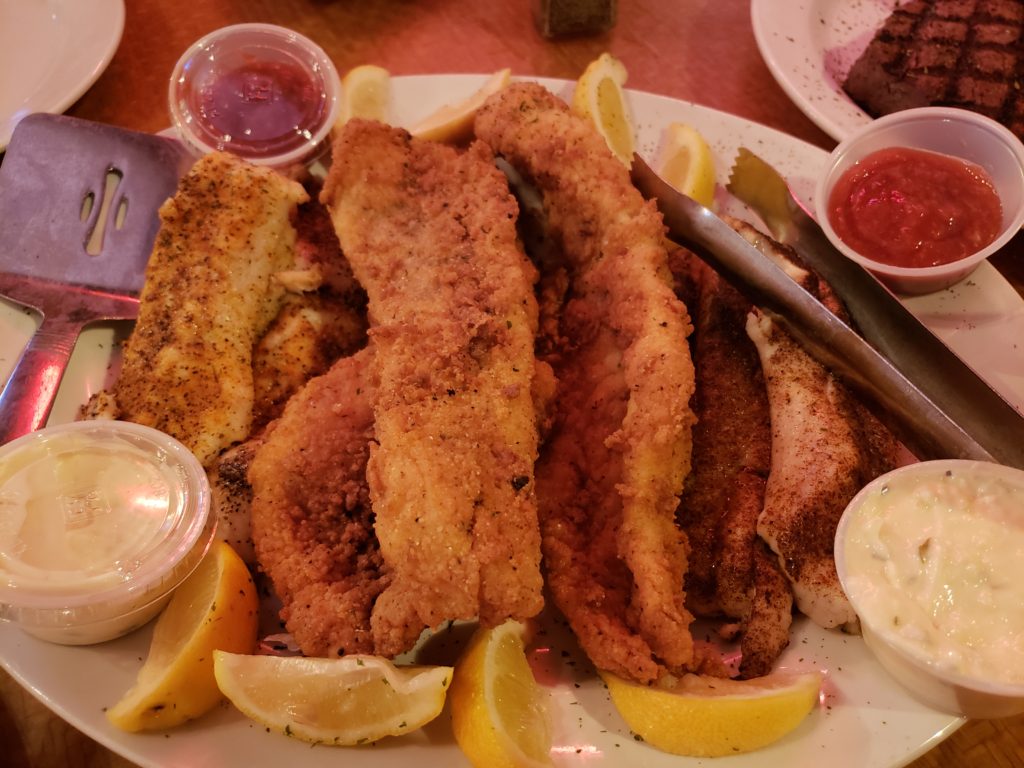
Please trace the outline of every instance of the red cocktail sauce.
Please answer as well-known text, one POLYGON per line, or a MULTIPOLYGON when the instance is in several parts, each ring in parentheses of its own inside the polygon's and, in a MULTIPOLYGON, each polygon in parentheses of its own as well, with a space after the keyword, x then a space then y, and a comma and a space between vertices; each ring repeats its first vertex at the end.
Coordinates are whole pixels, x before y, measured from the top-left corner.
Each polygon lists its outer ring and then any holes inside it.
POLYGON ((906 148, 891 148, 874 152, 848 169, 835 185, 828 202, 828 215, 834 231, 847 245, 865 257, 878 262, 901 267, 926 267, 953 262, 972 254, 989 244, 999 235, 1002 223, 1002 205, 993 184, 983 169, 953 157, 931 152, 906 148))
POLYGON ((213 143, 244 157, 286 153, 306 144, 315 130, 326 119, 329 106, 322 86, 311 73, 289 62, 252 61, 219 73, 191 94, 189 107, 197 117, 200 129, 210 137, 213 143))

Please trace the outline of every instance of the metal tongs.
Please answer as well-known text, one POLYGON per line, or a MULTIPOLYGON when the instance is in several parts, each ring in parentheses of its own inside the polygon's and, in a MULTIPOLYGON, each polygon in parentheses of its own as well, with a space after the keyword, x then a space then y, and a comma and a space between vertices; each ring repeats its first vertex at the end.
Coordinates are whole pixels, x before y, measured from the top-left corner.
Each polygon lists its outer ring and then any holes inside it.
POLYGON ((790 192, 781 176, 753 154, 741 149, 742 161, 760 166, 754 184, 738 162, 729 186, 731 192, 763 215, 774 236, 791 247, 828 282, 846 305, 863 338, 712 212, 668 185, 636 154, 632 166, 633 182, 645 197, 655 199, 673 239, 689 247, 796 338, 810 354, 870 400, 896 435, 918 459, 957 458, 992 461, 1024 469, 1024 417, 925 327, 901 302, 871 275, 837 251, 790 192))

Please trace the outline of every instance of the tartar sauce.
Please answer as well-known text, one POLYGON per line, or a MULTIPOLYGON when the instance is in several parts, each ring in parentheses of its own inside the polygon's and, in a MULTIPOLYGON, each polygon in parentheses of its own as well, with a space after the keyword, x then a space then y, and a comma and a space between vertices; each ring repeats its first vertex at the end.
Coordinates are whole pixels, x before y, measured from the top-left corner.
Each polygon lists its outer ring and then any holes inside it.
POLYGON ((49 427, 0 446, 0 619, 16 621, 27 631, 45 639, 72 644, 99 642, 131 631, 155 615, 175 587, 195 566, 210 542, 209 489, 200 463, 183 445, 159 431, 128 422, 94 421, 49 427))
POLYGON ((1024 580, 1017 574, 1024 557, 1024 488, 1001 475, 997 465, 975 464, 976 471, 947 470, 936 473, 899 474, 866 492, 866 498, 855 500, 843 529, 844 586, 861 619, 872 631, 913 655, 946 671, 997 682, 1024 683, 1024 580))

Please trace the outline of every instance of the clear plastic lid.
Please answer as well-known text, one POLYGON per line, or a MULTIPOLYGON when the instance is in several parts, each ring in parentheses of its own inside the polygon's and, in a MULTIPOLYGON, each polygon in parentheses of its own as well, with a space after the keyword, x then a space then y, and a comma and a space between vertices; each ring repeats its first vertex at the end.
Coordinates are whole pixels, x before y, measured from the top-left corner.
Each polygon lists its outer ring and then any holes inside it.
POLYGON ((309 39, 287 28, 266 24, 239 24, 218 29, 193 44, 179 59, 169 83, 169 110, 174 126, 184 142, 200 155, 215 150, 227 150, 254 163, 281 167, 311 159, 322 145, 338 115, 341 86, 336 68, 324 51, 309 39))
POLYGON ((160 598, 189 574, 201 557, 212 535, 209 486, 203 467, 187 448, 167 434, 138 424, 116 421, 84 421, 42 429, 0 447, 0 618, 37 623, 52 611, 71 623, 79 610, 83 620, 93 620, 99 612, 126 610, 160 598))

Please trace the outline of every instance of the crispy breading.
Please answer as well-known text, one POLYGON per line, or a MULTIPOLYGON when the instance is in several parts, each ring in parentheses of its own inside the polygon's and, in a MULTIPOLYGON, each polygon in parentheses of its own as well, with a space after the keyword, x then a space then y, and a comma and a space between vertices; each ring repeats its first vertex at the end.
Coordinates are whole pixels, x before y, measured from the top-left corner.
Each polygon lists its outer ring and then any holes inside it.
POLYGON ((390 581, 390 570, 382 559, 374 531, 374 518, 365 474, 373 433, 374 388, 369 372, 373 349, 367 349, 336 362, 326 374, 313 379, 288 402, 280 419, 272 423, 256 450, 248 474, 253 489, 252 533, 259 564, 270 578, 283 606, 281 617, 305 655, 320 656, 377 652, 369 622, 374 603, 390 581))
POLYGON ((330 210, 344 252, 368 295, 376 386, 375 435, 367 470, 382 555, 394 578, 374 607, 372 621, 376 650, 388 656, 411 647, 423 629, 451 619, 479 618, 485 626, 535 615, 543 605, 534 475, 538 438, 533 396, 537 310, 532 288, 536 275, 516 239, 517 206, 487 147, 477 144, 462 154, 447 146, 412 139, 403 131, 367 121, 352 120, 334 142, 332 166, 321 197, 330 210))
POLYGON ((273 274, 294 267, 295 230, 289 220, 296 206, 308 197, 300 185, 269 169, 254 166, 225 153, 212 153, 199 160, 179 185, 179 190, 160 209, 161 225, 147 269, 136 326, 124 349, 123 367, 112 391, 118 417, 157 428, 179 438, 207 467, 221 450, 250 436, 254 398, 252 363, 253 346, 277 313, 285 292, 273 274))
POLYGON ((590 122, 572 115, 565 104, 538 84, 513 84, 489 99, 476 117, 476 133, 542 193, 548 234, 560 248, 570 280, 556 347, 550 358, 559 381, 556 421, 537 470, 546 569, 553 598, 569 620, 585 651, 598 667, 641 681, 652 681, 667 670, 681 671, 696 665, 682 587, 686 564, 686 538, 675 526, 674 513, 690 460, 694 374, 686 343, 689 322, 685 306, 673 294, 666 256, 665 229, 653 204, 644 201, 590 122))

